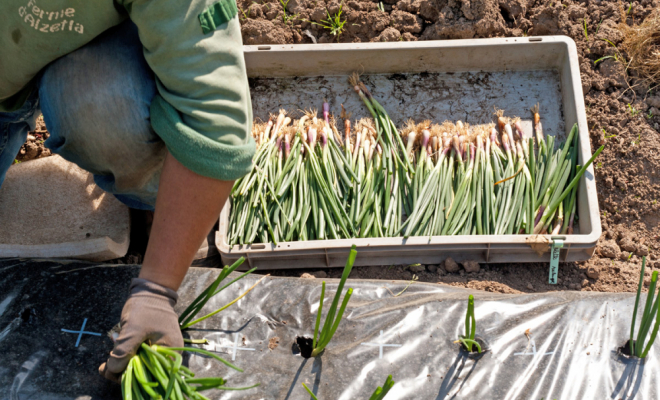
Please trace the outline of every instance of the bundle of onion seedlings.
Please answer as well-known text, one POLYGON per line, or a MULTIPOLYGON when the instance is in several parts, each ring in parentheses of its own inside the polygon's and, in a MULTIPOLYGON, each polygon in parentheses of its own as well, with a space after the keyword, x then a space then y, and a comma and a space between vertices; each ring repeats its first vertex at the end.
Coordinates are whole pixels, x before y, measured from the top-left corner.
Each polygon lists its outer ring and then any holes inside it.
POLYGON ((323 104, 323 116, 319 119, 315 111, 307 111, 300 119, 292 120, 283 109, 264 124, 255 123, 253 133, 258 146, 252 172, 236 182, 232 192, 229 231, 229 244, 242 244, 352 238, 411 236, 563 233, 572 234, 576 219, 577 186, 581 177, 603 148, 599 148, 583 166, 578 165, 578 128, 574 125, 565 142, 555 150, 555 137, 543 135, 538 107, 533 108, 534 137, 525 137, 519 118, 506 118, 501 110, 497 112, 497 124, 471 126, 462 122, 435 124, 430 121, 409 122, 398 130, 387 113, 355 74, 349 81, 373 117, 352 123, 342 105, 341 124, 330 115, 328 102, 323 104))
MULTIPOLYGON (((209 400, 201 392, 209 389, 230 390, 247 390, 260 385, 258 384, 249 387, 235 388, 224 386, 227 382, 223 377, 196 377, 192 371, 182 364, 183 359, 179 353, 184 351, 198 353, 214 359, 239 372, 243 370, 213 353, 200 348, 192 347, 167 347, 142 343, 136 353, 130 360, 128 365, 121 378, 122 395, 124 400, 162 399, 185 400, 209 400)), ((210 299, 235 282, 253 272, 256 268, 250 270, 242 274, 220 288, 219 286, 227 277, 243 263, 245 258, 241 258, 231 266, 225 266, 220 272, 218 276, 186 309, 179 317, 179 323, 183 331, 229 307, 242 298, 258 285, 267 275, 263 277, 252 286, 228 304, 200 318, 194 319, 210 299)), ((183 339, 186 343, 197 344, 207 343, 206 339, 195 340, 183 339)), ((110 332, 110 337, 114 340, 118 337, 118 332, 110 332)))

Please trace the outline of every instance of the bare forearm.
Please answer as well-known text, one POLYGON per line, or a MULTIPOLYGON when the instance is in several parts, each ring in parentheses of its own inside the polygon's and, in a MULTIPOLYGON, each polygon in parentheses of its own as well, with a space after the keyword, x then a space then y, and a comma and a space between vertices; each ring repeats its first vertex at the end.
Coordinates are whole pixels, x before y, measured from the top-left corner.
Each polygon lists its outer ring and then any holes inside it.
POLYGON ((211 229, 231 191, 233 181, 221 181, 199 175, 187 169, 168 153, 164 165, 160 180, 153 223, 149 242, 139 277, 146 279, 177 291, 200 245, 211 229))

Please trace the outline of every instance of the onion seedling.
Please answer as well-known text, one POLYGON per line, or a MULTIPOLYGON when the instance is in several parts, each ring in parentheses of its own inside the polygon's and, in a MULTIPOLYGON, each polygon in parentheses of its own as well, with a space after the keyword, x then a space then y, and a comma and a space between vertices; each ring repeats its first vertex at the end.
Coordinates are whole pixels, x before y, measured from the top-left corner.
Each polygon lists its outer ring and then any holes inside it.
POLYGON ((496 112, 496 123, 472 126, 461 121, 440 123, 409 121, 399 130, 384 109, 357 75, 353 75, 349 81, 373 118, 364 118, 351 125, 350 114, 343 107, 339 120, 332 116, 328 102, 323 102, 323 118, 318 118, 315 111, 309 111, 293 122, 284 109, 264 123, 255 122, 252 134, 258 146, 252 172, 237 181, 232 191, 228 235, 229 245, 335 239, 453 235, 572 234, 577 220, 578 184, 589 165, 601 150, 582 166, 578 166, 579 134, 577 124, 572 127, 564 143, 555 150, 555 136, 544 136, 538 105, 532 109, 534 136, 526 135, 519 118, 505 118, 503 109, 496 112))
POLYGON ((356 245, 353 245, 351 249, 339 284, 322 329, 319 336, 319 330, 325 294, 325 281, 323 281, 319 305, 314 332, 311 357, 315 357, 321 354, 332 338, 337 329, 353 291, 353 288, 348 288, 338 312, 337 308, 339 304, 340 297, 346 281, 351 271, 357 255, 356 245))
MULTIPOLYGON (((369 398, 369 400, 382 400, 393 386, 395 383, 393 380, 391 375, 389 375, 386 380, 383 386, 376 389, 369 398)), ((301 383, 304 388, 312 398, 314 400, 319 400, 317 396, 308 387, 305 383, 301 383)))
POLYGON ((242 370, 221 359, 216 355, 203 349, 191 348, 169 348, 156 345, 149 346, 143 342, 136 355, 132 357, 121 379, 122 396, 124 400, 165 400, 169 399, 178 400, 188 399, 193 400, 209 400, 199 392, 211 389, 228 390, 245 390, 260 386, 257 384, 247 387, 236 388, 223 386, 227 383, 224 378, 217 377, 195 378, 195 374, 189 369, 182 365, 182 356, 176 351, 191 351, 198 352, 222 362, 241 372, 242 370))
POLYGON ((197 314, 206 304, 210 299, 232 284, 256 270, 256 267, 242 274, 227 284, 218 289, 219 284, 243 263, 245 259, 242 257, 230 266, 225 266, 220 272, 217 278, 198 296, 192 302, 179 317, 179 323, 182 330, 186 329, 193 325, 210 317, 225 309, 239 300, 255 287, 253 286, 227 305, 213 312, 195 320, 193 319, 197 314))
POLYGON ((634 308, 630 332, 629 346, 630 354, 640 358, 646 358, 647 355, 656 338, 660 325, 660 293, 656 298, 655 303, 653 302, 658 276, 658 271, 653 271, 646 301, 642 315, 642 318, 637 337, 637 341, 633 340, 636 317, 641 294, 641 290, 644 279, 644 273, 646 261, 645 255, 642 260, 642 265, 640 273, 640 278, 634 308), (655 315, 655 323, 646 347, 644 346, 655 315))
MULTIPOLYGON (((199 353, 212 358, 239 372, 243 370, 213 353, 196 347, 165 347, 143 343, 135 355, 131 359, 121 379, 123 400, 137 400, 148 399, 155 400, 166 399, 181 400, 187 399, 196 400, 209 400, 199 392, 210 389, 231 390, 245 390, 258 386, 258 384, 249 387, 239 388, 224 387, 226 380, 220 377, 194 378, 194 373, 181 364, 182 358, 178 352, 185 351, 199 353)), ((234 304, 248 293, 263 279, 268 275, 264 276, 245 292, 223 307, 194 321, 195 316, 211 298, 235 282, 241 279, 255 270, 254 268, 240 275, 222 287, 217 288, 224 279, 244 262, 243 256, 230 266, 225 266, 217 277, 185 310, 179 317, 179 322, 183 330, 216 314, 234 304)), ((192 344, 204 344, 209 342, 205 339, 184 339, 184 342, 192 344)))
POLYGON ((479 343, 475 340, 476 326, 476 320, 474 314, 474 299, 473 295, 469 295, 468 305, 465 320, 465 335, 460 335, 460 338, 454 343, 461 343, 466 348, 468 352, 472 352, 472 347, 476 345, 477 352, 481 353, 482 349, 479 343))

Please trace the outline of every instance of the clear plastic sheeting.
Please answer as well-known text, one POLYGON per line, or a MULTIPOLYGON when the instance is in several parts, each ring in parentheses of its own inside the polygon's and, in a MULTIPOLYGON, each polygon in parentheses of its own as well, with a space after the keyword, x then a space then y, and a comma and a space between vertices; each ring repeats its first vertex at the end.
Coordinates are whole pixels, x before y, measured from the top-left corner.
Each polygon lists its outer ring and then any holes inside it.
MULTIPOLYGON (((267 278, 234 306, 190 329, 184 336, 209 339, 209 344, 199 346, 215 352, 246 370, 242 374, 203 356, 187 355, 185 361, 198 376, 224 376, 232 388, 260 383, 260 387, 246 391, 208 391, 209 399, 310 399, 301 384, 305 383, 322 400, 365 399, 391 374, 396 383, 385 399, 658 399, 659 354, 658 344, 653 347, 645 361, 627 358, 616 352, 628 339, 635 294, 564 292, 523 295, 502 295, 431 284, 413 283, 401 295, 408 282, 349 280, 346 286, 355 290, 335 336, 321 356, 315 359, 304 359, 294 343, 299 336, 312 337, 321 288, 321 279, 267 278), (453 342, 463 333, 468 294, 474 294, 478 337, 485 343, 487 350, 482 355, 468 354, 453 342)), ((8 340, 33 340, 24 321, 0 342, 0 354, 9 354, 10 363, 0 362, 0 399, 93 398, 118 398, 118 392, 99 378, 95 370, 84 369, 75 357, 91 357, 101 362, 109 348, 107 338, 83 337, 80 345, 84 350, 73 348, 73 337, 61 338, 60 323, 80 326, 82 314, 54 312, 53 318, 44 319, 31 351, 16 354, 8 340), (47 369, 62 352, 75 355, 64 366, 63 376, 75 376, 74 384, 56 385, 51 381, 61 376, 47 369)), ((129 267, 95 267, 80 264, 66 267, 79 270, 74 282, 69 275, 68 286, 53 287, 51 297, 66 288, 107 278, 101 286, 111 285, 114 278, 123 291, 136 269, 129 267)), ((217 276, 218 270, 192 269, 180 289, 179 313, 217 276)), ((203 311, 211 311, 226 304, 256 282, 258 275, 240 280, 208 303, 203 311)), ((11 313, 33 285, 24 285, 19 295, 8 290, 5 279, 0 284, 0 304, 10 295, 14 299, 0 318, 0 332, 13 322, 11 313)), ((92 315, 93 310, 103 308, 103 290, 98 290, 98 296, 87 298, 81 312, 92 315)), ((34 278, 50 281, 36 286, 42 289, 58 283, 59 275, 33 274, 34 278)), ((327 279, 325 314, 338 281, 327 279)), ((107 318, 107 330, 118 317, 119 304, 112 309, 117 315, 107 318)), ((53 268, 43 263, 28 268, 53 268)), ((99 328, 90 318, 91 328, 99 328)), ((24 281, 17 274, 17 285, 24 281)))

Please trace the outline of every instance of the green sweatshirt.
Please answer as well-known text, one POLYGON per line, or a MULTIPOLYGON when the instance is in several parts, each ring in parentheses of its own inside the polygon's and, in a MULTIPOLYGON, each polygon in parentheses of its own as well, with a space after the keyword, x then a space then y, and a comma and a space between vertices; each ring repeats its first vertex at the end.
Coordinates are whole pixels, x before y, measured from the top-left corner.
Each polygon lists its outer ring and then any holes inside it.
POLYGON ((223 180, 235 180, 250 171, 255 144, 251 136, 252 113, 235 0, 0 0, 0 113, 19 109, 34 88, 34 79, 41 69, 58 58, 79 48, 107 29, 129 18, 137 25, 146 60, 155 74, 158 92, 151 103, 151 122, 156 133, 164 140, 170 153, 187 168, 201 175, 223 180))

